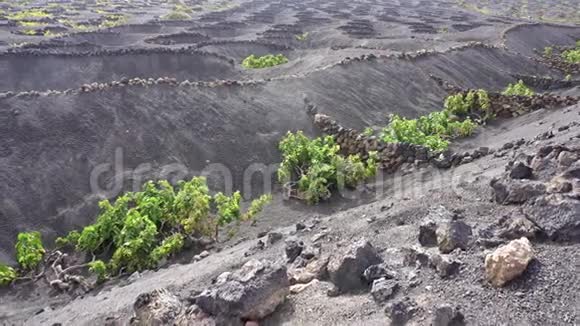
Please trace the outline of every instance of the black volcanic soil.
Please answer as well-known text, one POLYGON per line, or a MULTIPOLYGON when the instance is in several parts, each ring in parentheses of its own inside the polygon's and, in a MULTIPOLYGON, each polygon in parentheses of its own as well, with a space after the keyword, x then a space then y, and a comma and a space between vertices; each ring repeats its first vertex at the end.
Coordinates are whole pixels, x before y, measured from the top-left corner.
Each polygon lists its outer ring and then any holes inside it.
MULTIPOLYGON (((478 1, 465 1, 463 7, 452 1, 255 1, 236 2, 217 11, 207 4, 189 20, 175 22, 158 19, 172 8, 161 1, 133 1, 129 8, 116 7, 111 11, 129 13, 128 24, 98 31, 78 32, 52 37, 21 35, 13 24, 0 25, 0 261, 13 263, 13 244, 18 231, 39 230, 47 240, 91 222, 97 211, 96 202, 104 196, 113 196, 118 192, 96 193, 91 186, 91 174, 106 167, 98 184, 110 187, 118 177, 127 190, 150 178, 184 178, 220 164, 231 171, 234 188, 243 190, 247 197, 263 192, 262 180, 252 180, 252 190, 244 186, 244 171, 254 164, 272 165, 280 161, 276 143, 289 130, 303 130, 310 135, 318 134, 306 109, 312 106, 350 128, 384 125, 389 114, 396 113, 411 117, 441 109, 447 92, 430 77, 440 77, 462 87, 499 91, 515 80, 514 75, 564 78, 564 73, 534 61, 536 50, 555 45, 568 46, 580 38, 580 26, 547 24, 539 18, 537 7, 551 7, 546 17, 565 17, 569 24, 576 4, 562 0, 529 1, 531 20, 509 10, 519 2, 491 6, 487 12, 478 1), (265 70, 246 70, 239 63, 250 54, 284 53, 291 62, 265 70), (123 156, 122 166, 115 170, 111 168, 120 150, 123 156), (128 82, 133 78, 144 78, 144 83, 128 82)), ((29 285, 23 290, 5 290, 0 297, 0 323, 36 325, 95 325, 112 316, 126 324, 136 295, 164 285, 182 294, 206 284, 210 278, 247 260, 244 255, 260 231, 283 228, 319 215, 333 234, 325 251, 340 243, 366 234, 381 250, 415 244, 417 224, 428 209, 438 204, 467 209, 467 221, 479 226, 491 223, 507 209, 488 203, 488 180, 501 172, 508 159, 491 157, 445 172, 422 171, 401 176, 403 190, 389 191, 377 198, 338 199, 315 208, 282 200, 278 191, 257 226, 242 229, 234 240, 218 245, 225 249, 200 262, 178 265, 143 274, 143 278, 122 288, 110 283, 104 290, 75 299, 49 291, 47 284, 29 285), (453 175, 466 175, 466 185, 453 185, 453 175), (392 211, 380 213, 380 206, 396 203, 392 211), (375 213, 379 219, 369 227, 365 219, 375 213), (444 179, 434 182, 430 174, 443 173, 444 179)), ((425 307, 443 300, 461 305, 471 325, 573 325, 579 321, 578 271, 570 267, 580 264, 578 243, 559 245, 542 243, 537 247, 540 264, 532 266, 525 280, 499 291, 482 283, 481 251, 465 254, 466 269, 452 281, 442 281, 429 274, 421 275, 423 282, 412 294, 424 296, 425 307)), ((312 288, 290 299, 265 325, 384 325, 384 314, 368 295, 327 298, 324 290, 312 288)), ((533 137, 564 122, 579 121, 579 106, 555 112, 538 112, 509 121, 499 121, 456 146, 460 150, 471 150, 480 146, 499 147, 507 141, 533 137)), ((83 21, 95 13, 82 6, 70 14, 83 21)), ((570 141, 580 130, 572 128, 550 141, 570 141)), ((280 244, 256 255, 256 257, 280 257, 280 244)), ((569 87, 555 92, 579 97, 580 88, 569 87)), ((225 187, 215 171, 210 179, 216 190, 225 187)))

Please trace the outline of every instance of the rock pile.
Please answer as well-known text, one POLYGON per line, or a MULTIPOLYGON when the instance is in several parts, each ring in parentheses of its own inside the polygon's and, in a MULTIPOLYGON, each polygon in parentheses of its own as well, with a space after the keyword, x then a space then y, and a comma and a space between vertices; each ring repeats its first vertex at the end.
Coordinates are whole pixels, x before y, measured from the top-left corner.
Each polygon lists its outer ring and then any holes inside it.
MULTIPOLYGON (((480 42, 469 42, 469 43, 451 47, 443 51, 424 49, 413 52, 402 52, 397 54, 387 55, 363 54, 356 57, 347 57, 339 62, 338 65, 344 65, 356 62, 377 60, 377 58, 389 60, 391 59, 406 60, 414 60, 428 56, 453 52, 473 48, 493 49, 497 49, 498 47, 494 45, 487 44, 480 42)), ((336 50, 347 48, 346 46, 335 46, 331 49, 336 50)), ((365 46, 357 46, 357 48, 372 49, 376 48, 365 46)))
POLYGON ((62 52, 54 53, 48 52, 42 49, 17 49, 7 49, 7 51, 0 53, 0 57, 6 57, 47 56, 70 57, 88 57, 92 56, 96 57, 111 56, 136 55, 157 54, 180 54, 195 55, 207 57, 213 57, 221 59, 233 65, 235 64, 235 60, 225 56, 213 53, 198 50, 195 46, 188 46, 190 47, 178 48, 159 47, 153 48, 132 48, 110 49, 101 49, 82 52, 62 52))
POLYGON ((520 217, 505 222, 503 233, 509 235, 520 234, 524 236, 540 233, 555 241, 580 241, 580 164, 578 160, 580 156, 580 148, 573 148, 560 145, 548 145, 540 148, 535 155, 528 157, 523 161, 508 164, 506 173, 502 176, 491 181, 493 199, 498 203, 505 205, 522 205, 520 217))
POLYGON ((214 46, 219 45, 229 45, 233 44, 240 45, 245 45, 254 46, 259 45, 267 47, 273 51, 285 51, 292 50, 292 47, 282 44, 274 43, 270 43, 258 40, 238 40, 234 41, 228 40, 213 40, 211 41, 203 41, 196 44, 197 48, 214 45, 214 46))
MULTIPOLYGON (((499 118, 508 118, 521 116, 521 115, 541 109, 555 109, 564 107, 574 105, 580 102, 580 97, 564 96, 555 95, 547 93, 530 96, 509 96, 493 92, 488 92, 490 104, 490 113, 499 118)), ((432 77, 440 84, 445 85, 445 88, 451 90, 450 94, 461 94, 466 96, 470 89, 464 89, 457 91, 458 88, 436 77, 432 77)))
POLYGON ((69 89, 62 91, 55 90, 14 92, 11 91, 0 93, 0 99, 5 99, 14 97, 19 98, 34 98, 42 96, 69 95, 77 93, 90 93, 128 87, 145 87, 161 85, 176 87, 203 87, 208 88, 223 87, 252 86, 263 84, 265 80, 250 80, 246 81, 228 80, 220 80, 207 82, 203 81, 191 81, 187 80, 179 82, 174 78, 170 77, 148 78, 137 78, 122 78, 121 80, 104 83, 95 83, 81 85, 80 89, 69 89))
MULTIPOLYGON (((573 63, 565 60, 559 55, 553 55, 549 57, 543 56, 539 57, 533 57, 534 60, 551 68, 559 70, 567 74, 575 75, 580 73, 580 63, 573 63)), ((562 52, 568 48, 554 47, 558 52, 562 52)))
POLYGON ((512 74, 512 77, 517 80, 521 80, 527 85, 531 87, 545 90, 566 88, 580 85, 580 80, 565 80, 552 78, 550 77, 532 76, 517 74, 512 74))

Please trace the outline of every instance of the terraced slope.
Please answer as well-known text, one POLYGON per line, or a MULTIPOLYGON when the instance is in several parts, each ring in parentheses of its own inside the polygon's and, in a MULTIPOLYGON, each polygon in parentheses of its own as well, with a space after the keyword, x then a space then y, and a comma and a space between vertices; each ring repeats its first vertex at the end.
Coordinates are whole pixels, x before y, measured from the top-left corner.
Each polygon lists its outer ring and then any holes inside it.
MULTIPOLYGON (((448 91, 441 79, 462 88, 480 88, 500 92, 510 83, 523 79, 538 92, 549 91, 567 96, 580 96, 580 76, 552 68, 539 58, 544 46, 570 46, 580 38, 580 26, 537 23, 537 15, 530 21, 520 15, 494 16, 473 1, 374 1, 352 2, 339 0, 285 1, 254 0, 211 2, 186 1, 192 19, 170 20, 161 18, 174 8, 163 1, 112 1, 107 14, 127 14, 126 22, 101 28, 105 13, 99 5, 75 3, 36 23, 47 28, 65 28, 60 35, 22 33, 26 24, 11 17, 25 9, 12 4, 0 3, 0 251, 0 261, 13 262, 15 234, 25 230, 40 230, 48 243, 57 236, 94 220, 100 198, 113 198, 124 190, 137 190, 145 180, 167 178, 173 181, 207 173, 214 189, 241 189, 247 199, 274 187, 276 198, 257 230, 243 230, 238 238, 226 244, 232 257, 174 282, 160 280, 183 272, 187 267, 163 270, 135 284, 122 296, 123 288, 109 287, 120 302, 105 301, 103 293, 67 306, 71 299, 66 293, 51 298, 48 284, 31 285, 25 293, 6 290, 0 298, 0 321, 10 324, 102 323, 111 313, 126 320, 137 294, 160 284, 186 292, 186 283, 194 280, 199 285, 219 272, 240 264, 253 243, 245 241, 260 231, 288 225, 313 214, 327 215, 349 224, 343 213, 331 216, 335 210, 362 204, 366 199, 325 203, 320 209, 282 200, 274 174, 280 158, 276 145, 287 131, 303 130, 308 136, 320 133, 311 120, 315 112, 327 114, 346 127, 360 130, 369 126, 384 126, 390 113, 413 117, 441 109, 448 91), (282 53, 290 62, 267 69, 244 69, 240 63, 246 56, 282 53), (30 317, 48 304, 57 310, 30 317), (262 177, 247 174, 254 169, 264 169, 262 177), (231 175, 231 184, 224 182, 224 172, 231 175), (58 21, 73 16, 75 24, 58 21), (85 311, 81 316, 73 317, 74 311, 85 311), (88 30, 77 26, 86 22, 88 30)), ((547 128, 539 119, 557 123, 559 118, 574 120, 578 105, 563 109, 566 115, 524 116, 517 123, 500 121, 454 147, 458 151, 470 151, 479 146, 498 147, 504 136, 511 140, 531 129, 528 139, 547 128)), ((265 322, 273 324, 313 323, 299 307, 297 317, 286 309, 265 322)), ((344 304, 357 322, 383 322, 372 308, 368 320, 356 307, 369 306, 359 298, 344 304)), ((404 223, 406 218, 414 222, 426 209, 419 199, 395 217, 404 223)), ((412 242, 404 229, 391 230, 396 221, 388 220, 383 226, 400 244, 412 242)), ((343 228, 338 234, 353 237, 368 224, 362 220, 353 229, 343 228)), ((430 186, 425 195, 432 201, 449 184, 430 186)), ((550 16, 557 15, 560 7, 575 10, 574 4, 557 0, 550 16)), ((326 316, 323 324, 340 324, 349 316, 326 316)), ((412 188, 428 181, 416 176, 401 183, 412 188)), ((529 323, 547 323, 547 318, 530 313, 529 323)), ((491 221, 490 207, 475 205, 486 213, 484 221, 491 221)), ((475 163, 467 168, 482 174, 486 169, 475 163)), ((473 198, 483 190, 483 182, 469 193, 473 198)), ((446 193, 444 201, 455 204, 453 194, 446 193)), ((490 313, 508 313, 497 304, 490 313)), ((490 159, 493 172, 504 166, 490 159)), ((310 305, 308 298, 300 297, 295 302, 310 305)), ((567 250, 547 246, 546 252, 567 250)), ((272 249, 262 256, 278 256, 272 249)), ((466 291, 471 286, 465 283, 458 289, 466 291)), ((352 212, 362 215, 366 206, 352 212)), ((493 292, 479 291, 491 299, 493 292)), ((539 300, 552 295, 541 292, 539 300)), ((515 322, 504 316, 502 322, 515 322)))

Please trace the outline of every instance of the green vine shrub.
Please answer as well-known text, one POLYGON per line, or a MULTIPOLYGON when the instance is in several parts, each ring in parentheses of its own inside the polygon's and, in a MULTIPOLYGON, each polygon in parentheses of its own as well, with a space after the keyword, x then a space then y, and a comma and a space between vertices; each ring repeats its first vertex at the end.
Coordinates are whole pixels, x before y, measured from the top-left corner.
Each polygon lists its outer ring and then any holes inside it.
POLYGON ((464 93, 460 93, 448 96, 445 101, 444 110, 431 113, 414 119, 410 119, 396 115, 391 115, 390 122, 379 134, 379 139, 384 142, 389 143, 406 143, 424 146, 435 152, 445 151, 448 148, 450 140, 459 137, 466 137, 472 134, 477 126, 477 122, 482 123, 486 121, 492 117, 490 100, 487 92, 483 90, 471 91, 464 93))
POLYGON ((446 98, 444 105, 445 110, 454 115, 463 116, 472 113, 480 112, 484 114, 483 118, 486 120, 490 117, 490 101, 488 93, 484 90, 479 90, 475 91, 471 90, 464 94, 460 93, 455 95, 451 95, 446 98))
POLYGON ((444 111, 434 112, 428 115, 420 117, 416 119, 409 119, 396 115, 392 115, 389 125, 382 130, 379 136, 382 141, 389 143, 407 143, 425 146, 436 153, 447 149, 449 145, 449 139, 459 137, 466 137, 472 134, 477 125, 469 118, 462 121, 451 121, 449 111, 443 110, 444 111))
POLYGON ((561 53, 561 57, 566 61, 570 63, 575 64, 580 63, 580 40, 576 42, 576 44, 575 48, 564 51, 561 53))
POLYGON ((527 86, 526 86, 522 80, 517 81, 519 82, 513 84, 509 84, 507 88, 502 93, 503 95, 512 96, 532 96, 536 93, 535 92, 527 86))
POLYGON ((260 56, 251 55, 244 59, 241 65, 246 68, 257 69, 271 67, 287 63, 290 60, 282 54, 275 55, 269 54, 270 55, 260 56))
POLYGON ((0 286, 4 286, 10 284, 18 278, 20 272, 25 274, 35 270, 42 261, 46 252, 42 243, 40 232, 23 232, 18 234, 15 247, 16 251, 16 259, 21 268, 17 271, 12 267, 0 263, 0 286))
POLYGON ((182 250, 188 237, 209 236, 217 237, 219 228, 235 221, 251 220, 271 199, 270 195, 265 195, 252 202, 248 210, 243 214, 240 208, 241 196, 238 191, 231 196, 227 196, 221 193, 211 196, 204 177, 195 177, 189 181, 182 181, 175 187, 166 181, 147 182, 141 192, 127 192, 112 202, 105 200, 99 203, 100 212, 95 223, 84 228, 81 232, 72 231, 65 237, 57 239, 57 245, 75 247, 77 251, 104 256, 112 252, 109 262, 97 261, 89 262, 89 268, 101 280, 121 272, 131 272, 154 268, 161 262, 182 250))
POLYGON ((34 270, 42 260, 44 256, 45 252, 41 239, 41 236, 39 232, 26 232, 22 233, 18 233, 17 242, 15 246, 16 250, 16 255, 17 261, 23 270, 34 270))
POLYGON ((374 175, 377 167, 377 152, 371 152, 368 159, 364 160, 358 155, 351 155, 347 157, 339 154, 340 148, 335 142, 332 136, 328 136, 311 139, 306 136, 300 131, 293 133, 289 132, 281 141, 279 146, 283 159, 278 172, 278 178, 281 183, 288 185, 297 192, 296 197, 304 200, 310 204, 315 204, 322 200, 330 198, 333 190, 339 189, 339 187, 354 187, 365 179, 374 175))
POLYGON ((568 50, 563 52, 562 55, 563 59, 568 62, 573 63, 580 63, 580 46, 573 50, 568 50))
POLYGON ((17 273, 12 267, 2 264, 0 264, 0 286, 4 286, 12 283, 17 277, 17 273))

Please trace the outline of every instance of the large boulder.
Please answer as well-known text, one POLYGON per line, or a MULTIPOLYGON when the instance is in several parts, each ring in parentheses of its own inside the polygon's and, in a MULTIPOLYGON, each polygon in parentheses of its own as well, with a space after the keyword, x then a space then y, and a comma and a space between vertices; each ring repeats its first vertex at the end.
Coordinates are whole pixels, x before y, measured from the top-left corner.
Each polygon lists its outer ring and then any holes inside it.
POLYGON ((367 283, 363 277, 364 272, 369 266, 381 263, 382 259, 367 239, 362 239, 350 245, 344 253, 333 255, 330 259, 328 266, 328 271, 331 282, 337 287, 340 292, 348 292, 363 289, 367 287, 367 283))
POLYGON ((561 241, 566 242, 571 241, 576 242, 580 242, 580 200, 575 199, 565 195, 559 194, 554 194, 543 196, 537 199, 532 203, 524 207, 524 211, 529 217, 533 221, 539 226, 548 238, 555 241, 561 241))
POLYGON ((485 259, 485 264, 486 276, 489 282, 496 287, 500 287, 523 273, 534 256, 531 244, 527 238, 523 237, 519 239, 511 241, 506 245, 500 247, 492 253, 487 255, 485 259))
POLYGON ((223 320, 259 320, 271 314, 284 301, 289 292, 289 284, 286 267, 282 264, 263 260, 250 260, 240 269, 232 273, 228 272, 221 274, 215 283, 196 297, 195 303, 204 311, 223 320))
POLYGON ((465 250, 467 249, 471 240, 472 236, 472 231, 471 227, 464 222, 460 220, 453 220, 455 221, 450 221, 443 224, 437 228, 437 241, 440 252, 445 253, 449 253, 458 248, 465 250))
POLYGON ((538 197, 546 192, 546 187, 543 182, 528 180, 523 180, 507 179, 493 179, 490 184, 493 191, 493 198, 497 203, 506 205, 511 204, 521 204, 535 197, 538 197))
POLYGON ((515 179, 531 179, 533 174, 532 168, 526 165, 525 163, 521 162, 515 162, 511 168, 509 174, 510 178, 515 179))

